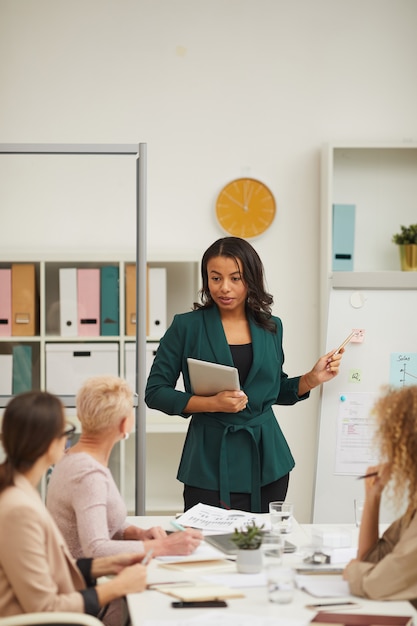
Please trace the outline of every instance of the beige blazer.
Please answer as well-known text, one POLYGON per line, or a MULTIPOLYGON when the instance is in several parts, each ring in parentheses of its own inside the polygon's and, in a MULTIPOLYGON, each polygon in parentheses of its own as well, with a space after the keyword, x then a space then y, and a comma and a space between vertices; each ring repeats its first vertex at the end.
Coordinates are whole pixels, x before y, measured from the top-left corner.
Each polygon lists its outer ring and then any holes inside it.
POLYGON ((15 485, 0 493, 0 617, 32 612, 53 611, 63 611, 84 612, 84 603, 82 595, 76 590, 85 589, 85 582, 56 525, 43 503, 38 493, 24 476, 18 474, 15 478, 15 485))
POLYGON ((347 567, 345 572, 352 594, 378 600, 409 600, 417 607, 417 517, 415 513, 410 523, 405 517, 401 517, 392 524, 365 557, 364 562, 353 561, 347 567))

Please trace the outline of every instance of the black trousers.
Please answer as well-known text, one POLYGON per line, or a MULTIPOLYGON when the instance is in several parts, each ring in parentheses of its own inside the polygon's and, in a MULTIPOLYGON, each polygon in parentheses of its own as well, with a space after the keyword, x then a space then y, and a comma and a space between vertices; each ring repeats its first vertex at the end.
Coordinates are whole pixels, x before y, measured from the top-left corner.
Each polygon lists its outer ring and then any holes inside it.
MULTIPOLYGON (((184 497, 184 512, 200 502, 208 505, 225 508, 220 499, 219 491, 202 489, 184 484, 183 499, 184 497)), ((269 513, 269 501, 284 501, 287 493, 289 481, 289 474, 288 474, 269 484, 261 487, 261 511, 255 511, 258 513, 269 513)), ((247 493, 230 493, 231 499, 230 508, 251 512, 251 494, 247 493)))

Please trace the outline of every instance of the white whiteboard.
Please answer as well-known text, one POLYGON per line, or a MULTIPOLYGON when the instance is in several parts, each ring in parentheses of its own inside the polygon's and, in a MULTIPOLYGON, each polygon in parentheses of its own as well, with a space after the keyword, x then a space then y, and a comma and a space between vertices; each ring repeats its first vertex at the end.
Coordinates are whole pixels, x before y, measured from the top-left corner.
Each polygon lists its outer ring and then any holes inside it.
MULTIPOLYGON (((417 383, 417 291, 412 289, 407 290, 385 289, 333 289, 330 296, 326 347, 328 351, 338 346, 353 329, 364 329, 363 343, 349 343, 343 356, 340 372, 336 379, 323 386, 321 398, 313 523, 354 523, 353 499, 363 497, 363 483, 355 477, 363 472, 360 464, 356 475, 337 473, 341 466, 341 416, 350 398, 355 397, 366 404, 372 393, 377 395, 384 385, 393 383, 397 386, 417 383), (399 355, 410 358, 407 376, 403 373, 399 355)), ((398 511, 393 511, 386 502, 383 506, 381 521, 387 522, 398 516, 398 511)))

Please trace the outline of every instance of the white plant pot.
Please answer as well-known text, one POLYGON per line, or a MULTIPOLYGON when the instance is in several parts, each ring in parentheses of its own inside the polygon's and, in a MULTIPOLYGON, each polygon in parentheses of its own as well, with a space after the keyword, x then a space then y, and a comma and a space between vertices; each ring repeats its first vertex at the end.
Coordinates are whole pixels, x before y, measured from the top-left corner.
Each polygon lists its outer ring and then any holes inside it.
POLYGON ((258 573, 262 570, 263 561, 262 560, 262 552, 259 548, 254 550, 238 550, 236 560, 236 564, 238 572, 251 574, 258 573))

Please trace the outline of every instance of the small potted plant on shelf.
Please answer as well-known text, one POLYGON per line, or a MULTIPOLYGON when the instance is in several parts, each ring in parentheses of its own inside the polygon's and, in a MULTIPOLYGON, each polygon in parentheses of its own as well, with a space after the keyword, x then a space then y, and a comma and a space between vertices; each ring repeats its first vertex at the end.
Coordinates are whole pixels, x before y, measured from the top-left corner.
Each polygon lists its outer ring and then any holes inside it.
POLYGON ((402 271, 417 271, 417 224, 412 224, 407 227, 403 225, 400 226, 401 231, 393 235, 392 242, 399 246, 401 267, 402 271))
POLYGON ((236 545, 238 550, 237 554, 236 563, 238 571, 242 573, 257 573, 261 571, 262 567, 262 553, 260 549, 262 544, 263 536, 262 530, 265 525, 259 526, 254 522, 243 530, 235 529, 231 539, 236 545))

